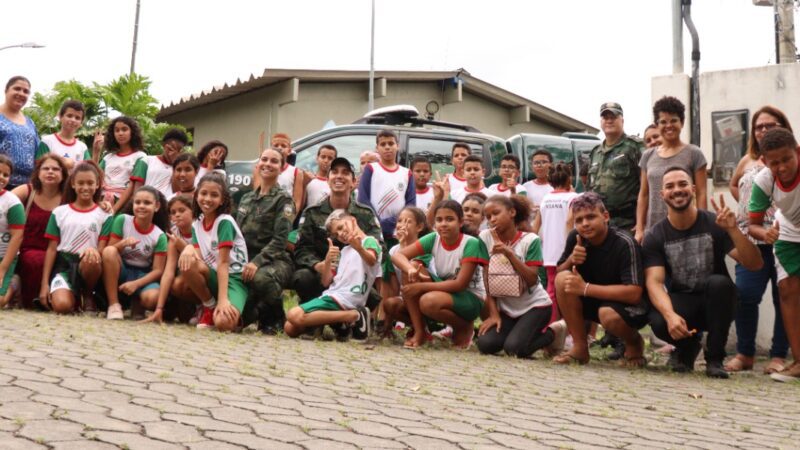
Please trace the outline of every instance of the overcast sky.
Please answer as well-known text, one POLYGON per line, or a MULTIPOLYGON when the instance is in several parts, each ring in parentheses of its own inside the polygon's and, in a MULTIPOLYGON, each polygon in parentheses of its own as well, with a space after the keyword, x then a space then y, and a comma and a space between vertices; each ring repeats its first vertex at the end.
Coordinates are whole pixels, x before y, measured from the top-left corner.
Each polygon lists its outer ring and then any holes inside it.
MULTIPOLYGON (((639 133, 651 119, 650 79, 672 72, 671 0, 574 0, 568 1, 376 0, 375 70, 451 70, 463 67, 474 76, 598 127, 600 103, 609 100, 620 101, 625 111, 627 132, 639 133)), ((367 70, 369 66, 370 0, 217 1, 142 0, 136 71, 152 78, 152 92, 162 104, 261 71, 265 68, 293 68, 367 70)), ((29 0, 2 3, 3 25, 0 29, 0 47, 32 40, 47 45, 42 49, 11 49, 0 51, 0 78, 4 82, 12 75, 23 74, 31 79, 34 91, 48 90, 57 81, 66 79, 105 82, 129 71, 136 0, 89 0, 59 1, 29 0)), ((774 64, 773 8, 753 6, 752 0, 694 0, 693 14, 700 36, 702 72, 774 64)), ((685 72, 691 73, 690 38, 685 31, 685 72)))

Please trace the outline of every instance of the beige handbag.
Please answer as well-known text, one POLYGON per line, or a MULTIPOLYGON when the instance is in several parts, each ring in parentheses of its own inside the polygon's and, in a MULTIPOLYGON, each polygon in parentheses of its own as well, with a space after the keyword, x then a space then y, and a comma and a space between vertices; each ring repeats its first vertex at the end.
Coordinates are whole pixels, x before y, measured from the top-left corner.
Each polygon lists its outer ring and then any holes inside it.
POLYGON ((488 290, 489 295, 496 298, 501 297, 518 297, 522 295, 527 288, 525 281, 517 272, 506 256, 498 253, 491 255, 488 267, 488 290))

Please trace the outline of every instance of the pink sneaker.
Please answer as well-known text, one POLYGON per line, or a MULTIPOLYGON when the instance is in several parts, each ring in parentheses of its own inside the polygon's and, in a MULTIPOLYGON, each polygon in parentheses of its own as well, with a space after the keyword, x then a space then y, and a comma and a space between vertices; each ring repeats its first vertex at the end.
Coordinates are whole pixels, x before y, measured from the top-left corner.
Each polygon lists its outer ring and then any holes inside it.
POLYGON ((198 322, 196 326, 199 329, 214 329, 213 314, 216 308, 202 307, 202 313, 198 322))

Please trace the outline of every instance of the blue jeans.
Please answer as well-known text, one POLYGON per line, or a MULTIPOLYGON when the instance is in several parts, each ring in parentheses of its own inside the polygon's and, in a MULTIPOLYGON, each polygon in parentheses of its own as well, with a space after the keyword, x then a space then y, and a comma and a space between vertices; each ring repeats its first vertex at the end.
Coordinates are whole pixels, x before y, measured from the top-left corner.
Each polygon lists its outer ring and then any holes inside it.
POLYGON ((772 295, 775 312, 775 319, 773 330, 772 345, 770 351, 770 357, 786 358, 789 347, 783 323, 780 307, 780 301, 777 284, 777 276, 772 246, 766 245, 758 245, 764 262, 762 269, 755 271, 750 271, 739 264, 736 265, 736 284, 739 291, 739 302, 735 318, 737 341, 737 353, 747 356, 755 356, 755 341, 759 317, 759 305, 769 282, 772 282, 772 295))

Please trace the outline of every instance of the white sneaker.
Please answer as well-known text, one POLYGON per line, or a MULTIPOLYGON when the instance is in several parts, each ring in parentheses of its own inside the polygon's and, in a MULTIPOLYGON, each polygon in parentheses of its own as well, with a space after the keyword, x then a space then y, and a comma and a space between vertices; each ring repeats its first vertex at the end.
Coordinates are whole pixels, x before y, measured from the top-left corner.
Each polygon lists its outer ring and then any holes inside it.
POLYGON ((452 327, 448 325, 444 328, 438 331, 431 333, 431 335, 437 338, 442 339, 451 339, 453 335, 453 331, 452 327))
POLYGON ((562 319, 552 323, 548 326, 554 331, 554 339, 552 343, 547 347, 547 351, 552 355, 557 355, 564 351, 567 337, 567 329, 566 322, 562 319))
POLYGON ((122 306, 119 303, 108 306, 107 319, 112 320, 122 320, 124 317, 122 306))

